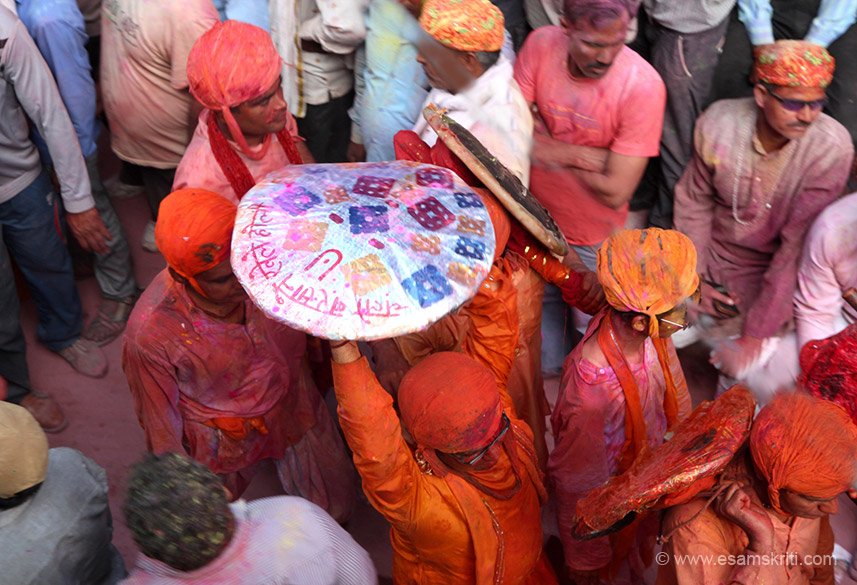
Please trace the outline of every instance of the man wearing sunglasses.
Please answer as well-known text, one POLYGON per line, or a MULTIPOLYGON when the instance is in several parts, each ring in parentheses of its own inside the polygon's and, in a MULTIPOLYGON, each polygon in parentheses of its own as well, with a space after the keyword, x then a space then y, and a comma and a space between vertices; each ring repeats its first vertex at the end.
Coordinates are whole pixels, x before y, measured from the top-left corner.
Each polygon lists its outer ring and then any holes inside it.
POLYGON ((693 240, 699 254, 699 271, 703 278, 701 311, 716 318, 718 333, 707 336, 717 340, 712 358, 722 374, 719 388, 726 389, 737 380, 744 381, 763 402, 780 387, 792 384, 798 371, 795 337, 786 333, 792 328, 792 303, 797 283, 797 269, 804 237, 816 216, 843 192, 853 155, 853 146, 846 128, 822 112, 834 71, 834 61, 825 48, 803 41, 778 41, 759 50, 756 56, 754 98, 716 101, 697 121, 693 159, 675 189, 675 226, 693 240))

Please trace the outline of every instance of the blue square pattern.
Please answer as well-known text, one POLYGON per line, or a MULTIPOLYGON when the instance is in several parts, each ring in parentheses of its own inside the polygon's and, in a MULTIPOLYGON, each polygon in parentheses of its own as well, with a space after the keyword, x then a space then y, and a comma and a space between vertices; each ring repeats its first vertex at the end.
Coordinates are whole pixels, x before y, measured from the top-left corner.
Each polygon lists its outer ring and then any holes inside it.
POLYGON ((450 295, 453 291, 448 281, 434 265, 426 265, 425 267, 415 272, 408 278, 401 282, 403 287, 408 294, 419 303, 421 308, 427 307, 437 302, 450 295))
POLYGON ((292 184, 286 186, 283 192, 275 196, 274 201, 283 209, 293 217, 305 215, 308 210, 321 203, 321 198, 300 186, 292 184))
POLYGON ((352 190, 355 195, 364 195, 379 198, 385 198, 395 183, 395 179, 369 176, 360 176, 357 180, 352 190))
POLYGON ((387 232, 389 228, 387 214, 388 207, 384 206, 351 206, 349 210, 350 230, 352 234, 382 233, 387 232))
POLYGON ((457 192, 453 194, 459 208, 482 208, 484 205, 479 196, 473 193, 461 193, 457 192))
POLYGON ((455 253, 464 257, 476 260, 483 260, 485 256, 486 247, 484 243, 464 237, 459 237, 454 248, 455 253))

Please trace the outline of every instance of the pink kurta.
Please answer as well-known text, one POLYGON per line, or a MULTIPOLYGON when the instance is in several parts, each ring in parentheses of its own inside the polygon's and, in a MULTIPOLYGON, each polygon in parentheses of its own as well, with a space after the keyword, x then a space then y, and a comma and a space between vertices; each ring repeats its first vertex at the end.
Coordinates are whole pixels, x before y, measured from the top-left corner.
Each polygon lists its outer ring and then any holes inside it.
POLYGON ((675 188, 675 227, 691 238, 698 253, 698 271, 706 278, 723 285, 739 297, 737 304, 745 319, 742 333, 759 338, 773 337, 791 322, 798 263, 805 235, 816 216, 840 195, 846 182, 854 150, 848 133, 843 126, 825 114, 820 114, 802 138, 790 141, 778 151, 765 153, 754 132, 759 110, 752 98, 716 101, 698 120, 695 129, 693 158, 675 188))
POLYGON ((154 279, 139 300, 129 320, 123 344, 123 368, 128 379, 138 419, 145 432, 147 448, 154 453, 185 452, 219 474, 227 475, 227 483, 236 498, 250 480, 246 476, 239 480, 235 477, 263 459, 276 459, 283 484, 291 495, 300 495, 327 509, 333 516, 343 520, 350 512, 354 476, 341 440, 310 375, 305 361, 306 335, 267 318, 250 300, 245 301, 245 324, 234 324, 216 320, 194 306, 183 288, 164 270, 154 279), (222 417, 262 418, 267 434, 251 427, 245 439, 235 439, 203 422, 222 417))
MULTIPOLYGON (((172 190, 187 188, 201 188, 220 194, 237 204, 239 200, 234 190, 213 154, 209 139, 208 118, 212 114, 211 110, 203 110, 190 143, 178 166, 172 190)), ((283 148, 279 144, 275 133, 265 157, 257 161, 246 156, 233 141, 228 142, 244 163, 255 181, 259 181, 269 173, 282 168, 290 164, 283 148)), ((294 139, 298 138, 297 124, 291 114, 287 114, 286 129, 294 139)), ((261 144, 256 150, 262 149, 261 144)))
MULTIPOLYGON (((591 490, 601 485, 618 472, 619 456, 625 441, 625 397, 618 378, 610 366, 598 367, 582 357, 584 342, 596 335, 605 313, 593 317, 583 339, 565 360, 559 395, 551 420, 556 446, 549 456, 548 471, 555 492, 559 527, 567 564, 578 571, 593 570, 606 566, 612 560, 612 548, 609 536, 584 542, 570 536, 577 502, 591 490)), ((629 365, 637 383, 649 444, 652 448, 663 443, 667 425, 663 405, 666 383, 653 343, 647 338, 644 345, 644 358, 641 363, 629 365)), ((657 521, 642 523, 637 535, 637 547, 632 548, 626 566, 621 569, 616 583, 639 583, 645 567, 639 551, 645 540, 653 540, 657 530, 657 521)), ((686 417, 692 408, 685 380, 673 348, 670 348, 673 375, 678 391, 679 419, 686 417)))

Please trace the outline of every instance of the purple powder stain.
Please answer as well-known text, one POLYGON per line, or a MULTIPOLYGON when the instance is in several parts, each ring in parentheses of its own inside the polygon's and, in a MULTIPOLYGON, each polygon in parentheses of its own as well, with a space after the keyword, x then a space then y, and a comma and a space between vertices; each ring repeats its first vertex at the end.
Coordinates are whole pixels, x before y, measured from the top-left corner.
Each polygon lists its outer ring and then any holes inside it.
POLYGON ((345 221, 342 217, 335 213, 331 213, 329 216, 330 220, 338 224, 341 224, 345 221))

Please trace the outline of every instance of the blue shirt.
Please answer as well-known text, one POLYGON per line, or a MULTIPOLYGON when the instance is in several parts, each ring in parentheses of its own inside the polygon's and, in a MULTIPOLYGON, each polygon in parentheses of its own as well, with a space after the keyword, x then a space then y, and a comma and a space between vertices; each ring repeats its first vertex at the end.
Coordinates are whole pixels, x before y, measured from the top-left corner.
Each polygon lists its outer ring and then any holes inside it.
MULTIPOLYGON (((85 47, 88 37, 85 31, 85 22, 75 0, 17 0, 18 15, 33 39, 52 72, 78 138, 83 156, 88 157, 96 152, 96 141, 100 132, 100 125, 95 116, 96 104, 96 94, 88 54, 85 47)), ((34 132, 33 137, 44 162, 51 161, 45 142, 34 132)))
POLYGON ((255 25, 270 33, 269 14, 268 0, 213 0, 213 4, 218 11, 222 21, 233 20, 255 25))
MULTIPOLYGON (((413 19, 396 0, 372 0, 366 21, 365 62, 361 75, 356 75, 355 88, 356 92, 355 103, 350 113, 352 120, 352 141, 365 144, 368 162, 395 160, 393 138, 398 130, 410 130, 421 113, 421 106, 428 93, 428 83, 421 65, 416 60, 417 48, 406 39, 406 30, 413 19)), ((361 62, 364 54, 361 50, 356 57, 361 62)))
MULTIPOLYGON (((818 12, 804 40, 827 48, 832 43, 857 21, 857 0, 822 0, 818 12)), ((738 0, 739 18, 745 25, 749 38, 754 46, 769 44, 775 42, 771 20, 773 11, 770 0, 738 0)))

